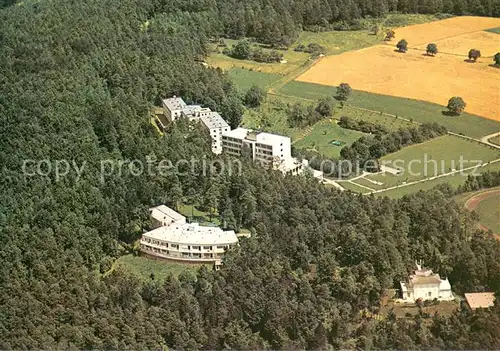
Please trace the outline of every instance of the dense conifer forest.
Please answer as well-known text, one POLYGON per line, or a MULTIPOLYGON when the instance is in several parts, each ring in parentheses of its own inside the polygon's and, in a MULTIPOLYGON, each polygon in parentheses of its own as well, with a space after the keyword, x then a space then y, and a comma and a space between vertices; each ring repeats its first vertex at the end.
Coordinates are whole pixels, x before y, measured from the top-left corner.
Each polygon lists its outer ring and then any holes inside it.
MULTIPOLYGON (((293 39, 301 28, 314 25, 326 26, 342 20, 353 26, 361 16, 379 16, 389 11, 471 13, 482 15, 500 15, 499 2, 474 0, 415 1, 315 0, 306 1, 166 0, 75 0, 3 1, 0 16, 0 349, 140 349, 166 347, 176 349, 277 348, 500 348, 500 306, 474 315, 464 308, 447 317, 437 315, 398 319, 392 314, 382 321, 363 317, 361 310, 377 311, 381 294, 407 275, 417 257, 451 281, 456 292, 492 290, 500 293, 500 244, 491 234, 476 230, 476 218, 450 199, 451 190, 447 187, 394 200, 358 196, 329 189, 306 177, 284 177, 245 161, 242 175, 219 174, 205 175, 200 168, 179 176, 112 174, 103 179, 99 176, 101 160, 168 160, 212 158, 208 137, 195 126, 180 122, 160 136, 150 122, 150 109, 167 95, 179 94, 188 101, 209 106, 236 124, 242 113, 242 98, 222 71, 206 68, 198 62, 206 56, 208 40, 220 36, 252 36, 271 44, 283 45, 293 39), (256 234, 228 253, 224 269, 217 273, 203 269, 195 277, 188 275, 145 283, 119 270, 103 276, 123 247, 137 239, 146 225, 150 206, 162 203, 174 205, 191 197, 216 207, 232 229, 249 228, 256 234), (73 171, 65 178, 23 176, 22 166, 25 159, 71 160, 86 167, 80 176, 73 171), (317 267, 317 274, 310 274, 311 265, 317 267)), ((468 190, 496 183, 497 173, 485 180, 468 182, 468 190)))

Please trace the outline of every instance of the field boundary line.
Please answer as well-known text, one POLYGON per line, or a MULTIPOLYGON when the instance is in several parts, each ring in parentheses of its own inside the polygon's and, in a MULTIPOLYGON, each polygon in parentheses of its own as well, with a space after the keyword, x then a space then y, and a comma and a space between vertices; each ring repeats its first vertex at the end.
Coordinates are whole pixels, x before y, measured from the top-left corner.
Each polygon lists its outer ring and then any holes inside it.
POLYGON ((357 186, 367 189, 371 191, 374 191, 375 189, 369 187, 356 182, 352 180, 348 180, 350 181, 346 181, 357 186))
POLYGON ((469 170, 474 169, 478 167, 483 167, 487 165, 495 163, 500 162, 500 158, 494 160, 482 163, 478 166, 476 165, 458 170, 453 171, 444 173, 434 176, 415 181, 404 184, 398 185, 383 189, 377 190, 372 191, 374 192, 367 193, 363 193, 363 195, 367 195, 385 192, 386 191, 397 189, 425 182, 432 180, 449 176, 458 173, 469 170))
MULTIPOLYGON (((448 36, 436 39, 432 39, 434 40, 430 42, 418 43, 413 45, 419 46, 417 45, 423 45, 428 44, 432 42, 437 44, 439 41, 453 38, 459 36, 469 34, 486 31, 485 29, 478 29, 480 30, 475 30, 467 32, 463 32, 461 33, 448 36)), ((413 49, 413 46, 412 47, 413 49)))
MULTIPOLYGON (((490 147, 497 149, 500 149, 500 146, 494 144, 489 142, 488 140, 484 141, 485 136, 481 139, 478 139, 474 138, 464 135, 449 131, 448 130, 447 134, 464 139, 471 141, 474 141, 484 145, 490 147)), ((499 133, 495 133, 499 136, 500 132, 497 132, 499 133)), ((485 137, 489 137, 491 136, 487 136, 485 137)))

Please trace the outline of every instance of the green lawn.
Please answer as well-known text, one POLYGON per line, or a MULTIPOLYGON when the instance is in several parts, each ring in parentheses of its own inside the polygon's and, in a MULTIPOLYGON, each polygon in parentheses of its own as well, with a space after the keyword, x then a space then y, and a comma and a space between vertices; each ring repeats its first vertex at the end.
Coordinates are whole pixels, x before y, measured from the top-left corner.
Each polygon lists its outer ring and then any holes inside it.
POLYGON ((367 30, 362 30, 358 31, 340 31, 318 32, 311 32, 305 31, 301 33, 297 42, 292 48, 297 46, 297 44, 302 44, 306 46, 311 43, 318 44, 326 48, 326 55, 333 55, 342 53, 348 51, 361 49, 370 46, 380 43, 384 38, 384 34, 374 35, 367 30))
POLYGON ((371 175, 367 177, 384 183, 384 188, 434 176, 449 172, 453 168, 457 170, 460 168, 459 163, 460 157, 469 162, 464 162, 463 168, 475 165, 475 160, 479 160, 485 162, 500 158, 500 154, 498 151, 478 143, 449 135, 446 135, 420 144, 416 144, 405 148, 397 152, 382 157, 380 161, 396 168, 400 168, 404 171, 401 175, 383 174, 371 175))
POLYGON ((500 196, 492 196, 494 197, 487 198, 481 201, 478 205, 474 211, 478 213, 480 220, 480 222, 486 226, 490 229, 495 233, 500 233, 500 196))
POLYGON ((486 29, 487 32, 491 32, 493 33, 500 34, 500 27, 496 27, 494 28, 486 29))
POLYGON ((267 86, 281 78, 281 76, 274 74, 254 71, 250 71, 247 69, 237 68, 233 68, 229 70, 229 76, 235 85, 243 92, 249 89, 253 85, 255 85, 265 90, 266 90, 267 86))
POLYGON ((344 146, 349 145, 364 135, 363 133, 347 129, 342 128, 337 125, 335 120, 326 119, 317 123, 308 134, 301 139, 296 141, 294 144, 295 147, 310 150, 316 151, 329 157, 339 157, 340 151, 344 146), (335 146, 330 143, 335 140, 338 140, 346 144, 340 146, 335 146))
MULTIPOLYGON (((375 190, 383 189, 385 187, 382 185, 375 184, 364 178, 359 178, 353 181, 356 183, 371 188, 375 190)), ((366 188, 364 192, 368 191, 366 188)))
POLYGON ((349 190, 358 193, 363 193, 368 192, 368 190, 362 187, 360 187, 352 183, 345 181, 343 182, 338 182, 341 186, 347 190, 349 190))
POLYGON ((342 116, 347 116, 352 118, 356 120, 362 120, 381 125, 392 131, 397 130, 401 128, 406 128, 410 126, 416 126, 415 124, 402 119, 389 116, 385 115, 375 112, 366 111, 358 109, 354 106, 350 105, 346 105, 342 108, 338 107, 335 111, 334 117, 338 119, 342 116))
MULTIPOLYGON (((467 175, 463 175, 459 173, 445 177, 439 178, 409 186, 398 188, 375 194, 378 197, 382 197, 386 196, 390 198, 399 198, 405 195, 417 192, 421 190, 424 191, 429 190, 440 184, 448 183, 451 186, 456 189, 459 185, 463 185, 467 179, 467 175)), ((478 172, 495 171, 500 171, 500 163, 498 162, 493 164, 487 165, 478 169, 478 172)))
MULTIPOLYGON (((253 109, 246 109, 242 121, 242 126, 252 129, 257 129, 289 136, 294 140, 309 135, 313 129, 312 127, 302 128, 292 128, 288 125, 286 110, 286 104, 294 104, 298 102, 305 104, 313 104, 316 102, 308 101, 303 101, 290 97, 282 97, 269 94, 266 100, 259 108, 253 109)), ((396 130, 403 127, 407 127, 410 123, 403 120, 371 112, 359 110, 347 105, 342 108, 337 104, 332 117, 338 120, 342 116, 348 116, 357 120, 364 120, 383 125, 390 130, 396 130)), ((334 126, 331 132, 338 133, 343 137, 347 134, 354 135, 356 139, 362 134, 354 131, 350 131, 334 126)), ((335 155, 338 155, 338 151, 342 148, 335 147, 335 155)), ((301 142, 295 146, 304 145, 301 142)), ((310 136, 306 142, 309 142, 310 136)))
MULTIPOLYGON (((436 104, 422 101, 377 94, 360 91, 354 91, 348 103, 354 106, 404 117, 421 123, 430 122, 436 122, 446 127, 451 131, 464 134, 476 138, 496 132, 500 130, 500 122, 465 113, 457 117, 452 117, 443 115, 444 107, 436 104)), ((315 101, 322 97, 335 95, 336 87, 296 81, 290 81, 277 92, 284 95, 309 99, 315 101)))
POLYGON ((214 213, 210 219, 210 213, 203 211, 199 210, 196 205, 192 205, 180 204, 178 210, 179 212, 186 217, 192 222, 196 222, 201 224, 205 226, 220 226, 220 220, 218 214, 214 213))
MULTIPOLYGON (((143 256, 136 256, 129 254, 118 258, 113 265, 113 270, 121 269, 135 276, 144 281, 151 280, 151 273, 153 273, 155 280, 162 281, 170 274, 177 276, 184 272, 194 274, 202 265, 192 265, 177 263, 170 261, 155 259, 143 256)), ((207 267, 210 269, 213 267, 207 267)))

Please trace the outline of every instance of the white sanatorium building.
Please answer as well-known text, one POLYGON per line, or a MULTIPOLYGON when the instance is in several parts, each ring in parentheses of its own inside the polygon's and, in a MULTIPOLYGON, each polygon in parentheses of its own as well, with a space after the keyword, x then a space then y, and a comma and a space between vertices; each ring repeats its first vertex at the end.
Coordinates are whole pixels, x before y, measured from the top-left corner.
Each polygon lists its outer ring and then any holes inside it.
POLYGON ((150 209, 154 229, 142 235, 140 242, 141 251, 149 255, 161 258, 172 260, 183 261, 193 263, 213 263, 217 269, 221 265, 220 261, 226 249, 232 248, 238 244, 238 239, 234 231, 225 231, 218 227, 211 227, 201 226, 197 223, 186 223, 185 217, 164 205, 150 209), (155 226, 159 224, 167 223, 158 227, 155 226))
POLYGON ((261 163, 264 166, 279 170, 286 174, 298 174, 302 173, 307 163, 302 162, 291 156, 291 142, 289 137, 263 132, 258 132, 240 127, 233 130, 222 133, 222 147, 223 151, 230 155, 239 157, 244 154, 248 155, 254 160, 261 163))
MULTIPOLYGON (((218 112, 211 111, 209 108, 204 108, 198 105, 187 105, 182 98, 174 96, 174 97, 162 100, 162 105, 165 112, 165 116, 170 123, 180 118, 186 118, 192 121, 194 120, 201 121, 203 126, 208 130, 212 139, 212 152, 219 155, 222 151, 222 145, 221 141, 222 137, 222 133, 230 130, 230 128, 226 121, 222 118, 218 112)), ((164 123, 160 122, 164 128, 165 127, 164 123)))
POLYGON ((419 299, 424 300, 430 300, 437 299, 443 301, 448 301, 454 299, 451 289, 451 286, 447 278, 443 280, 440 278, 439 274, 434 274, 431 269, 422 269, 421 265, 417 264, 417 269, 413 274, 409 276, 408 280, 400 283, 401 286, 402 300, 408 302, 414 302, 419 299))

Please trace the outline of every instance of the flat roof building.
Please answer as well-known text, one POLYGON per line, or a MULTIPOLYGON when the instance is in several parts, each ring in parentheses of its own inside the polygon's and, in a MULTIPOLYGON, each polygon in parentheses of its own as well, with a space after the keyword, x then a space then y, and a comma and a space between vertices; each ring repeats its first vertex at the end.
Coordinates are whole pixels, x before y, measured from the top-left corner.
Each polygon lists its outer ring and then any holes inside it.
POLYGON ((228 124, 221 116, 218 112, 211 112, 201 117, 202 124, 209 132, 212 139, 212 143, 211 147, 213 153, 218 154, 222 153, 222 134, 231 130, 228 124))
MULTIPOLYGON (((186 118, 192 121, 200 121, 204 127, 208 130, 212 139, 211 150, 216 154, 220 154, 222 151, 222 133, 225 132, 230 131, 230 127, 218 112, 213 111, 209 108, 205 108, 199 105, 187 105, 182 98, 174 96, 174 97, 161 100, 164 111, 164 115, 169 122, 173 122, 180 118, 186 118)), ((160 121, 163 127, 165 127, 164 123, 160 121)))
POLYGON ((304 163, 291 156, 291 138, 271 133, 255 131, 240 127, 222 134, 222 148, 227 154, 238 157, 244 154, 248 155, 254 160, 260 163, 264 166, 279 170, 286 174, 302 174, 304 163))
POLYGON ((150 215, 152 222, 152 228, 157 228, 169 225, 173 223, 180 224, 186 224, 186 218, 182 215, 170 208, 164 205, 159 205, 161 206, 154 207, 150 209, 150 215))
POLYGON ((212 226, 202 226, 197 223, 186 223, 186 218, 180 214, 164 205, 151 208, 151 217, 154 229, 143 234, 140 241, 140 248, 143 253, 160 258, 195 263, 213 263, 217 270, 220 266, 221 260, 226 250, 238 245, 238 240, 237 236, 233 230, 224 230, 218 227, 212 226))
POLYGON ((465 297, 467 302, 469 306, 472 310, 476 310, 478 308, 487 308, 492 307, 494 306, 495 298, 495 294, 492 292, 485 292, 481 293, 465 293, 465 297))

